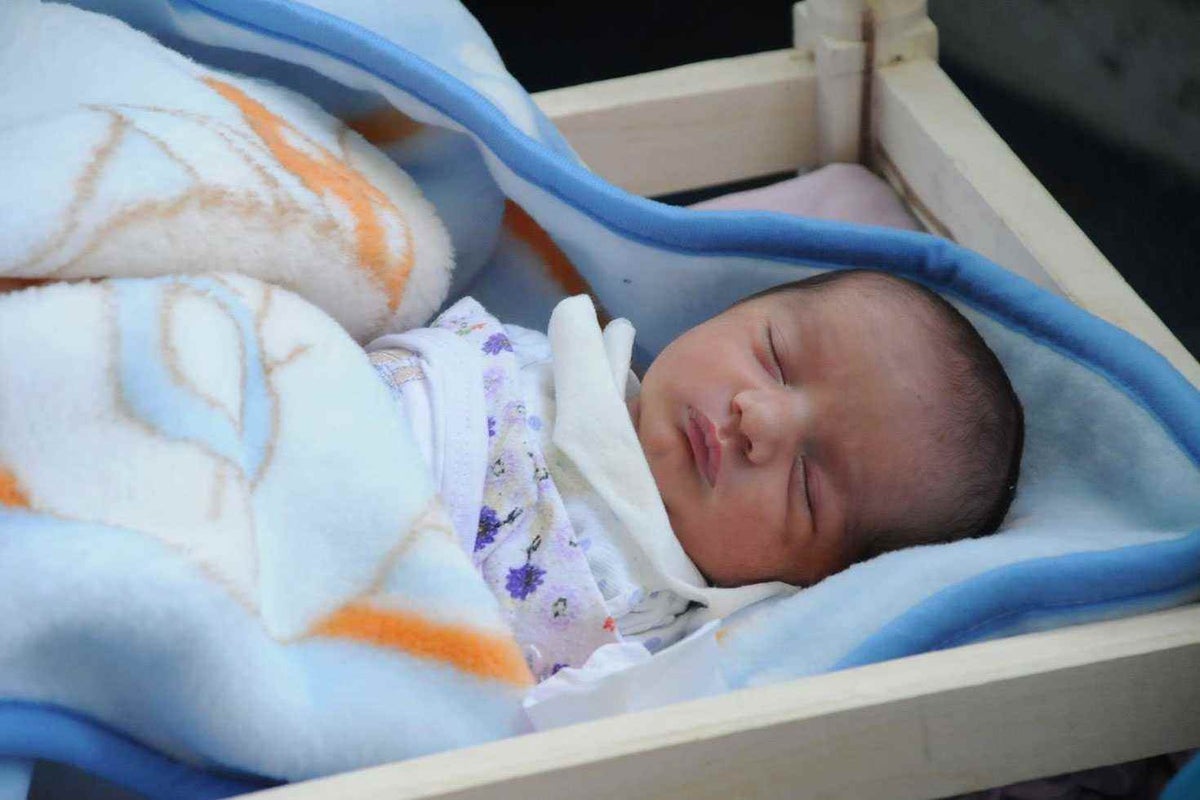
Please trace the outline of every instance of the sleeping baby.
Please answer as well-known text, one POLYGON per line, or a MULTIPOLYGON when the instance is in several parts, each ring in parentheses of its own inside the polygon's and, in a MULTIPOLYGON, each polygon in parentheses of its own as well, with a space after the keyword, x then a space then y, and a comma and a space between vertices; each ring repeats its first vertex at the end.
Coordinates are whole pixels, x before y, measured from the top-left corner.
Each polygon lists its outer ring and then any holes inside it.
POLYGON ((600 329, 588 297, 569 298, 554 309, 547 336, 499 323, 469 297, 449 308, 430 327, 379 338, 367 348, 429 464, 461 541, 505 610, 534 673, 541 680, 566 666, 580 666, 601 645, 633 639, 654 653, 702 625, 754 602, 811 585, 867 557, 898 548, 985 535, 997 529, 1013 498, 1023 442, 1023 410, 999 362, 967 320, 934 292, 902 279, 868 270, 829 273, 759 293, 683 334, 660 353, 639 382, 629 371, 634 330, 624 319, 600 329))

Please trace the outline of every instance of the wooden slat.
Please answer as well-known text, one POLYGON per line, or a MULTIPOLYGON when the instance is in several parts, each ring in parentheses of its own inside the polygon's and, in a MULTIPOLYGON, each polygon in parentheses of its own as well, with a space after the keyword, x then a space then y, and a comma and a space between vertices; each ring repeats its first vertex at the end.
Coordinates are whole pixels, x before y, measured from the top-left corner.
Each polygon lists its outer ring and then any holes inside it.
POLYGON ((815 96, 817 83, 810 55, 790 49, 699 63, 655 72, 538 93, 533 97, 590 167, 611 182, 634 193, 651 196, 793 170, 816 164, 815 96))
POLYGON ((1197 746, 1200 733, 1200 605, 1143 616, 990 642, 618 717, 296 785, 256 795, 266 800, 308 800, 313 798, 503 800, 568 797, 581 800, 618 797, 711 799, 736 797, 898 800, 936 797, 1197 746))
POLYGON ((878 69, 874 97, 874 165, 894 184, 929 229, 984 254, 1001 265, 1057 291, 1097 315, 1133 333, 1161 353, 1192 382, 1200 387, 1200 365, 1082 232, 935 63, 921 59, 878 69))

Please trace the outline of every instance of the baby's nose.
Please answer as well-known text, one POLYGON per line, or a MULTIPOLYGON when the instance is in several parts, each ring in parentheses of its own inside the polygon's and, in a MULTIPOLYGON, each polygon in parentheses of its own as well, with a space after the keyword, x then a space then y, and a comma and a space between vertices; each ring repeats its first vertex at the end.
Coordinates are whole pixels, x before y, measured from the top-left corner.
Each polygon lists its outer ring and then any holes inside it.
POLYGON ((802 437, 805 421, 797 402, 785 390, 772 388, 747 390, 734 395, 731 407, 737 430, 742 439, 743 452, 751 463, 758 465, 769 463, 781 452, 791 452, 802 437))

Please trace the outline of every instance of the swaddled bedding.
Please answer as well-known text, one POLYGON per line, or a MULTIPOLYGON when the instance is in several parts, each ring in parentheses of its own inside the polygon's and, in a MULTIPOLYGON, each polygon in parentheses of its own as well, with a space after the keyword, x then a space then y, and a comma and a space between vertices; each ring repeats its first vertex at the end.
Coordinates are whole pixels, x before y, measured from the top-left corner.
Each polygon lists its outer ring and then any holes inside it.
MULTIPOLYGON (((677 210, 626 195, 585 170, 503 68, 485 36, 461 7, 445 0, 394 6, 365 0, 321 0, 308 6, 282 0, 81 0, 80 4, 129 21, 214 68, 233 68, 271 79, 320 103, 400 162, 435 206, 457 248, 465 254, 451 283, 451 298, 468 291, 500 320, 543 330, 552 307, 563 296, 590 287, 609 314, 629 317, 640 332, 634 361, 645 362, 675 335, 751 291, 828 269, 874 267, 917 279, 951 298, 979 327, 1008 369, 1028 415, 1026 462, 1018 501, 1002 532, 992 539, 896 552, 861 565, 784 600, 754 605, 726 624, 716 658, 731 687, 767 682, 1032 629, 1134 612, 1193 600, 1200 588, 1200 396, 1161 358, 1127 335, 953 244, 916 234, 778 216, 677 210)), ((48 630, 61 638, 28 636, 30 628, 5 627, 0 742, 11 757, 51 756, 85 765, 155 796, 216 795, 254 784, 230 779, 230 771, 269 779, 324 773, 509 734, 521 683, 327 634, 366 630, 330 613, 362 596, 394 613, 406 583, 374 584, 369 564, 418 529, 420 491, 403 500, 407 515, 339 518, 336 509, 398 507, 377 482, 355 488, 360 445, 382 461, 399 433, 366 433, 369 406, 388 402, 362 354, 337 368, 305 350, 263 347, 262 371, 305 400, 310 425, 343 420, 354 436, 329 436, 320 452, 295 452, 301 482, 285 490, 269 481, 242 490, 305 498, 297 509, 280 500, 248 505, 306 543, 293 549, 272 538, 241 552, 262 558, 256 586, 247 568, 217 584, 198 571, 194 593, 166 592, 157 581, 187 565, 159 542, 93 518, 84 526, 37 514, 36 456, 17 460, 6 451, 1 568, 27 600, 11 609, 10 620, 42 598, 45 577, 64 589, 52 595, 63 611, 48 630), (148 633, 186 614, 203 591, 210 606, 229 609, 184 646, 158 647, 148 633), (106 563, 123 567, 122 592, 114 597, 79 593, 106 563), (303 389, 347 385, 364 405, 352 416, 327 393, 303 389), (89 665, 51 696, 48 666, 89 665), (333 575, 329 562, 360 570, 308 586, 306 569, 333 575), (102 559, 80 544, 100 532, 115 543, 102 559), (308 500, 358 490, 356 504, 308 500), (286 382, 305 369, 328 371, 300 386, 286 382), (36 660, 54 651, 47 641, 71 648, 69 658, 36 660), (39 572, 32 550, 55 547, 39 572)), ((64 252, 86 220, 138 219, 139 157, 111 158, 111 182, 89 181, 82 163, 131 128, 103 112, 49 108, 44 96, 64 90, 22 67, 19 81, 4 81, 5 139, 53 165, 43 185, 36 167, 22 167, 21 187, 42 187, 28 204, 4 173, 6 229, 0 233, 5 275, 53 277, 84 263, 88 239, 66 261, 37 260, 43 252, 64 252), (78 114, 82 124, 35 134, 61 114, 78 114), (90 209, 64 229, 62 209, 90 209)), ((307 184, 277 155, 270 181, 239 152, 286 129, 261 123, 277 95, 253 82, 224 93, 198 79, 212 112, 241 130, 207 148, 265 184, 289 184, 297 207, 326 209, 323 230, 341 230, 343 265, 321 274, 322 256, 305 261, 303 246, 273 260, 269 247, 247 260, 233 216, 205 229, 205 269, 221 261, 300 291, 360 338, 407 319, 380 272, 358 272, 372 250, 358 250, 364 219, 353 212, 380 195, 354 180, 307 184), (331 274, 348 287, 376 287, 345 309, 343 288, 322 292, 331 274), (278 275, 263 265, 307 262, 304 275, 278 275)), ((221 325, 215 345, 235 354, 262 312, 264 297, 273 295, 330 342, 329 355, 353 345, 322 315, 260 284, 225 278, 193 299, 195 284, 177 281, 62 287, 8 296, 1 321, 15 364, 58 342, 31 374, 86 376, 98 388, 128 376, 101 369, 107 340, 69 335, 86 309, 102 332, 140 324, 143 350, 163 297, 221 325)), ((231 508, 239 476, 262 468, 253 439, 220 409, 252 407, 218 359, 195 356, 184 375, 216 379, 219 390, 161 394, 202 414, 163 415, 163 405, 146 404, 130 436, 179 420, 206 419, 231 463, 220 497, 231 508)), ((54 52, 55 36, 38 36, 30 0, 0 7, 0 59, 54 52)), ((105 503, 87 491, 87 469, 54 467, 45 481, 59 486, 56 503, 77 503, 75 488, 103 512, 105 503)), ((336 156, 337 127, 286 130, 288 146, 336 156)), ((168 275, 173 257, 199 238, 177 233, 168 220, 149 241, 168 275)), ((30 431, 69 453, 67 414, 30 431)), ((146 154, 177 152, 164 130, 137 139, 146 154)), ((134 236, 105 240, 113 247, 95 276, 122 262, 134 236)), ((212 538, 211 552, 188 553, 223 564, 238 539, 212 538)), ((171 371, 129 384, 129 392, 175 386, 171 371)), ((485 615, 472 617, 502 652, 511 644, 485 615)), ((417 486, 392 463, 377 479, 417 486)), ((356 172, 398 208, 383 179, 356 172)), ((189 167, 160 173, 178 186, 191 179, 189 167)), ((106 93, 134 83, 115 71, 104 85, 106 93)), ((186 343, 189 326, 156 341, 186 343)), ((127 252, 139 275, 150 268, 136 252, 127 252)), ((451 565, 461 550, 429 550, 451 565)), ((4 420, 3 444, 22 423, 4 420)), ((110 348, 131 363, 155 362, 110 348)), ((59 414, 56 404, 22 413, 59 414)))
POLYGON ((446 295, 452 262, 448 235, 432 207, 400 168, 308 100, 274 86, 200 67, 114 19, 63 6, 18 2, 0 8, 3 122, 0 126, 0 275, 43 282, 130 276, 101 282, 56 283, 0 297, 0 567, 6 623, 0 632, 0 748, 15 771, 35 756, 73 761, 151 795, 213 794, 347 767, 482 741, 525 730, 519 699, 534 679, 494 599, 460 546, 409 429, 393 416, 388 395, 350 334, 363 339, 428 318, 446 295), (127 736, 159 753, 213 766, 214 778, 190 780, 166 760, 140 757, 127 736), (220 777, 237 771, 257 776, 247 783, 220 777), (323 307, 323 312, 282 287, 292 287, 323 307))
POLYGON ((368 345, 371 360, 396 399, 398 413, 409 424, 434 475, 462 546, 493 590, 535 676, 541 681, 566 668, 582 667, 597 648, 623 641, 640 641, 652 652, 669 646, 691 630, 768 597, 792 593, 793 587, 770 582, 733 588, 710 588, 675 538, 629 416, 624 397, 635 330, 625 319, 613 320, 602 333, 590 298, 578 296, 561 301, 552 314, 547 335, 501 324, 470 297, 454 303, 427 328, 381 337, 368 345))

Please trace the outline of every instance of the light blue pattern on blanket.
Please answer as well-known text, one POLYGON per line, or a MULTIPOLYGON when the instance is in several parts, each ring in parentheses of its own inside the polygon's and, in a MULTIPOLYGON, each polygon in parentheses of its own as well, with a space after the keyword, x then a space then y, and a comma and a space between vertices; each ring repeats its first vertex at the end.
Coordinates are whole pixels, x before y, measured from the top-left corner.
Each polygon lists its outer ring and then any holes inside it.
POLYGON ((180 280, 115 281, 122 396, 128 408, 165 437, 198 442, 240 467, 251 480, 256 480, 266 455, 267 444, 272 437, 272 408, 253 318, 249 309, 218 282, 207 278, 188 278, 180 280), (210 401, 181 383, 161 356, 170 350, 162 340, 165 292, 179 290, 183 285, 213 298, 236 325, 245 359, 240 414, 236 421, 210 401))
MULTIPOLYGON (((395 4, 360 0, 322 0, 319 8, 278 0, 87 0, 79 4, 115 13, 189 46, 198 59, 218 61, 235 51, 247 71, 282 79, 329 102, 346 86, 366 105, 383 96, 413 118, 470 133, 490 179, 479 191, 514 202, 546 229, 612 313, 633 319, 648 354, 658 351, 677 333, 753 290, 827 269, 873 266, 917 279, 944 293, 973 317, 1007 366, 1029 412, 1028 454, 1020 498, 1004 532, 992 539, 894 553, 855 567, 785 601, 749 609, 727 627, 727 671, 734 686, 760 683, 1016 632, 1163 607, 1195 598, 1200 585, 1200 394, 1141 342, 970 252, 934 237, 752 213, 692 213, 629 196, 586 171, 566 150, 531 104, 493 64, 484 69, 462 53, 491 53, 485 37, 456 3, 442 0, 405 4, 403 16, 424 20, 403 31, 389 27, 383 13, 395 4)), ((514 276, 521 264, 506 250, 489 259, 472 291, 498 318, 533 326, 526 287, 550 285, 535 271, 514 276)), ((204 729, 209 763, 277 775, 279 760, 294 757, 273 747, 272 733, 297 723, 293 716, 260 719, 263 735, 249 740, 218 729, 204 729)), ((354 764, 329 738, 326 746, 296 756, 305 770, 331 771, 354 764)), ((381 759, 413 755, 418 734, 392 744, 375 743, 364 729, 354 741, 381 759)), ((320 685, 347 678, 330 653, 321 663, 320 685)), ((455 708, 466 716, 477 698, 464 692, 455 708)), ((503 702, 496 700, 489 721, 503 722, 503 702)), ((355 712, 368 706, 361 698, 349 698, 355 712)), ((504 723, 487 729, 500 736, 504 723)))
POLYGON ((262 784, 229 779, 231 772, 292 780, 480 742, 524 731, 519 701, 531 677, 487 587, 458 545, 419 451, 358 345, 328 317, 293 295, 240 276, 61 284, 0 298, 0 380, 9 388, 0 407, 0 456, 6 481, 0 509, 0 757, 63 759, 154 797, 213 797, 262 784), (97 752, 116 760, 98 769, 97 752))

